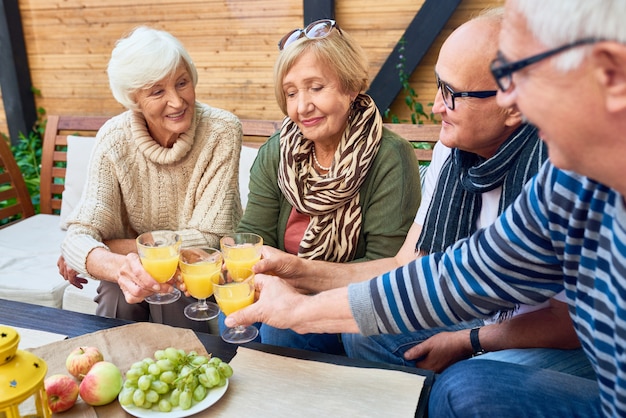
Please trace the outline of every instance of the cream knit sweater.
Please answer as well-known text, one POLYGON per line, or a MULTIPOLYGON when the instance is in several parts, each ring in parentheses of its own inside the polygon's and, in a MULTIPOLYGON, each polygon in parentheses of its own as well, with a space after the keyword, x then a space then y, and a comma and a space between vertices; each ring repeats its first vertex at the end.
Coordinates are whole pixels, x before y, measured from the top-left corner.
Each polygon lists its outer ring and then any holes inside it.
POLYGON ((78 272, 88 275, 86 261, 88 254, 96 247, 108 248, 102 242, 108 239, 134 238, 141 233, 153 230, 176 230, 181 236, 184 247, 203 245, 218 248, 220 237, 234 230, 242 215, 238 183, 239 160, 243 134, 240 121, 231 113, 196 102, 195 115, 189 131, 181 135, 172 148, 163 148, 149 135, 143 115, 138 112, 128 111, 111 119, 99 130, 89 166, 87 182, 80 201, 69 218, 67 234, 62 244, 62 254, 69 265, 78 272))

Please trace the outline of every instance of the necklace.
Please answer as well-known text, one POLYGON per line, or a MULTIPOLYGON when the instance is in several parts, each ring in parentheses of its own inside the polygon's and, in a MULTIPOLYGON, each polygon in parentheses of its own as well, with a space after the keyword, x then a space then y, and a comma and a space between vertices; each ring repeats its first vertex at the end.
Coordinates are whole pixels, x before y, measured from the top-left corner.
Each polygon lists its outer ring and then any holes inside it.
MULTIPOLYGON (((315 164, 321 169, 325 171, 330 171, 330 169, 331 167, 325 167, 320 164, 316 156, 315 147, 312 148, 312 153, 315 164)), ((332 162, 331 165, 332 166, 332 162)))

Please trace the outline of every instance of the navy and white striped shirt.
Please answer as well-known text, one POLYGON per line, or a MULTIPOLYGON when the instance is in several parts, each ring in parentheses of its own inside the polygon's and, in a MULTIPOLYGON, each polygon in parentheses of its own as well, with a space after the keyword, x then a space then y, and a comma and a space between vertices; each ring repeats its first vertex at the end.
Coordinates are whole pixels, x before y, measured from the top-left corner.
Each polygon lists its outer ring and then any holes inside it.
POLYGON ((493 225, 454 245, 445 252, 422 258, 371 281, 349 285, 351 309, 363 334, 402 333, 436 326, 449 325, 476 317, 487 317, 502 309, 512 309, 517 304, 538 304, 565 288, 568 303, 579 338, 597 373, 604 415, 609 416, 626 415, 626 211, 623 195, 591 179, 558 169, 547 162, 535 178, 528 183, 524 191, 493 225))

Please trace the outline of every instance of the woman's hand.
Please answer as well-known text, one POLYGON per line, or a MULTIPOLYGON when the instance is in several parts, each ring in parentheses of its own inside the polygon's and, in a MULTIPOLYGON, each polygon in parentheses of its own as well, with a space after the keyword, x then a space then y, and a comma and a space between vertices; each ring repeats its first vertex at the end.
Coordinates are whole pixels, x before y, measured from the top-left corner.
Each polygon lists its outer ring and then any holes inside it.
POLYGON ((59 272, 63 277, 67 281, 74 286, 82 290, 84 284, 88 283, 88 279, 78 276, 79 273, 72 269, 65 261, 63 256, 60 256, 57 262, 57 266, 59 270, 59 272))
POLYGON ((161 284, 156 281, 146 272, 141 263, 139 256, 135 253, 129 253, 124 258, 124 260, 118 272, 117 282, 125 297, 126 303, 137 303, 141 302, 147 297, 155 293, 167 293, 172 291, 173 286, 167 282, 161 284))
POLYGON ((168 283, 169 283, 173 286, 177 287, 185 296, 190 297, 191 295, 188 291, 184 282, 180 268, 177 268, 176 272, 173 277, 168 283))

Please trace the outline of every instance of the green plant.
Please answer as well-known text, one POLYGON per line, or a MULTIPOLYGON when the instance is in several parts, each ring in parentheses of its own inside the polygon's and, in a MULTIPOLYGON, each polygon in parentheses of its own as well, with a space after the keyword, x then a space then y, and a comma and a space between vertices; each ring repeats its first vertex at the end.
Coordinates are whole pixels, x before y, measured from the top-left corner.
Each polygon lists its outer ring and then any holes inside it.
MULTIPOLYGON (((406 45, 406 41, 403 36, 399 42, 400 47, 398 51, 399 64, 397 64, 398 74, 402 87, 402 92, 404 95, 404 103, 410 108, 410 122, 414 124, 423 124, 425 120, 434 123, 438 122, 435 116, 431 111, 428 115, 425 111, 423 104, 417 100, 418 95, 410 84, 409 80, 411 74, 406 71, 406 59, 405 55, 406 45)), ((390 109, 386 109, 384 117, 391 120, 392 123, 405 123, 409 120, 400 120, 398 116, 394 114, 390 114, 390 109)), ((434 103, 428 103, 428 106, 432 106, 434 103)))
MULTIPOLYGON (((38 117, 31 131, 26 135, 20 132, 18 138, 17 144, 11 147, 14 156, 17 164, 21 171, 30 194, 36 212, 39 213, 40 191, 40 176, 41 160, 43 137, 45 130, 46 119, 44 119, 46 111, 43 108, 37 108, 38 117)), ((4 140, 9 139, 3 134, 4 140)))

